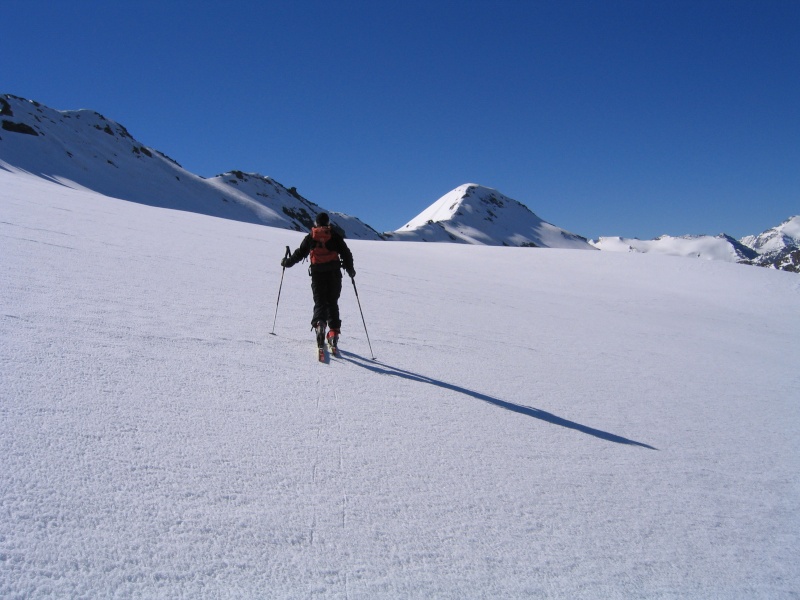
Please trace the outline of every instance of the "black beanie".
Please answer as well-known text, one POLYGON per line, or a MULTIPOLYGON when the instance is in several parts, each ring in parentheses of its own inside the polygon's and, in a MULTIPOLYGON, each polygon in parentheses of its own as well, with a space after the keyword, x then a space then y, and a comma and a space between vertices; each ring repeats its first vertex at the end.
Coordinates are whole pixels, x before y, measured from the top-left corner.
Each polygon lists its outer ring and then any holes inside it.
POLYGON ((318 214, 315 221, 318 226, 326 226, 328 225, 330 221, 329 216, 328 214, 323 212, 318 214))

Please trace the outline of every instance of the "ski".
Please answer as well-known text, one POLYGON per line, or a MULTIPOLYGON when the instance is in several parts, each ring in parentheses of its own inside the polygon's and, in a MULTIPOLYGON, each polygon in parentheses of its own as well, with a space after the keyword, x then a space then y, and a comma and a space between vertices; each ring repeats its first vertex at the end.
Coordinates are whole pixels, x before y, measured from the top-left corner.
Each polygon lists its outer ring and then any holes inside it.
POLYGON ((318 359, 319 362, 325 362, 325 354, 324 350, 325 342, 325 324, 321 323, 315 328, 316 336, 318 359))

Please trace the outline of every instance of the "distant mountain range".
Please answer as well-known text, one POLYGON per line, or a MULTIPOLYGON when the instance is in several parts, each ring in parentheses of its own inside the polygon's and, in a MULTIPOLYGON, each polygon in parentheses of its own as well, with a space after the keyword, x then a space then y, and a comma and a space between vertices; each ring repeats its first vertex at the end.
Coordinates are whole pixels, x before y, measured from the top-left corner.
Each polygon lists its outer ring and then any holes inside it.
POLYGON ((604 237, 590 241, 594 247, 606 251, 654 253, 740 263, 796 272, 800 272, 800 216, 795 216, 776 227, 768 230, 756 236, 749 236, 737 240, 725 234, 714 236, 686 236, 674 237, 665 235, 652 240, 644 240, 615 237, 604 237))
POLYGON ((316 213, 326 211, 345 236, 352 239, 442 242, 493 245, 657 253, 742 263, 800 272, 800 216, 793 217, 775 228, 737 241, 729 236, 663 236, 654 240, 643 240, 603 237, 592 241, 544 221, 523 204, 493 189, 474 184, 463 184, 443 196, 397 231, 380 233, 357 218, 327 209, 301 196, 294 187, 288 188, 270 177, 233 170, 208 179, 192 174, 166 155, 137 141, 118 123, 90 110, 59 111, 26 99, 7 94, 0 96, 0 168, 23 170, 69 187, 83 187, 110 196, 140 203, 299 231, 309 231, 316 213))

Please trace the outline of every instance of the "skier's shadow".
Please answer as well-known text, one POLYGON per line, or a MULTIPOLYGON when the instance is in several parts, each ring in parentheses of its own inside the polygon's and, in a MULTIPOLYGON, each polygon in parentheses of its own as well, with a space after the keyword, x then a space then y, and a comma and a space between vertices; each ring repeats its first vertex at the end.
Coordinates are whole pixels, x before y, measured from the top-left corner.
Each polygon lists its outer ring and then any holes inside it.
POLYGON ((466 395, 510 411, 538 419, 545 422, 571 429, 611 442, 641 447, 653 450, 658 450, 652 446, 604 431, 579 424, 538 409, 501 400, 488 395, 455 385, 378 362, 369 360, 357 354, 340 350, 340 355, 351 363, 379 374, 394 376, 439 387, 466 395))

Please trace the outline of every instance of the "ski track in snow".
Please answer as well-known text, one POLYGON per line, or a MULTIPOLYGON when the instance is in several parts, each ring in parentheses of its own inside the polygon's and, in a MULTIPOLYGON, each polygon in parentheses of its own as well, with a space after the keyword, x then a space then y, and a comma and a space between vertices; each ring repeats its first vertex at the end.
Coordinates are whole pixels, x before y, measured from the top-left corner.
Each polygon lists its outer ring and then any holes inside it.
POLYGON ((342 356, 318 364, 308 324, 312 299, 305 264, 286 271, 274 336, 272 326, 284 247, 299 245, 301 234, 132 204, 0 170, 0 451, 0 597, 241 598, 794 598, 800 588, 800 509, 797 368, 800 288, 796 275, 735 265, 654 256, 405 243, 352 242, 364 314, 377 360, 371 360, 355 297, 344 279, 342 356))

